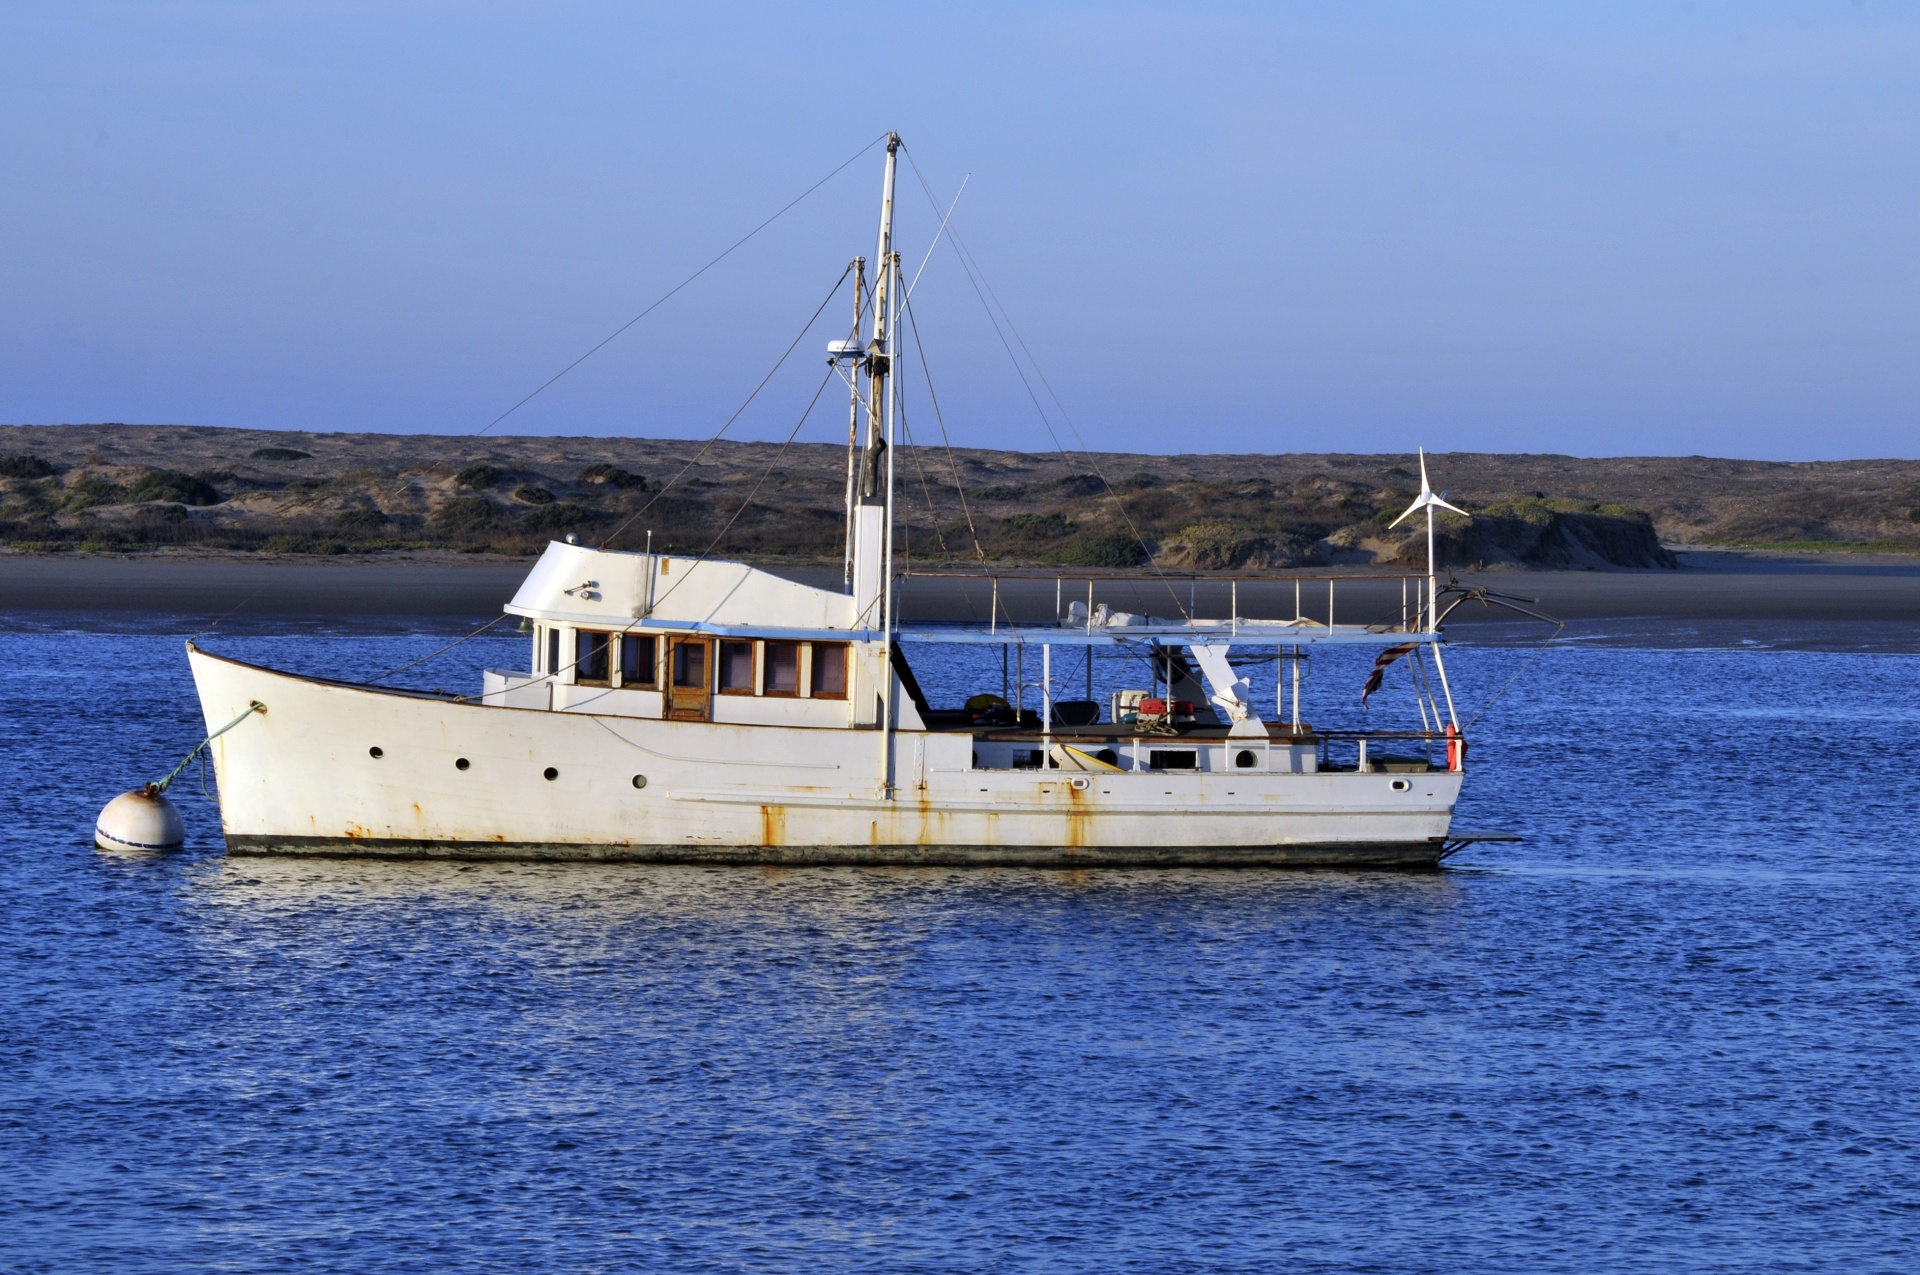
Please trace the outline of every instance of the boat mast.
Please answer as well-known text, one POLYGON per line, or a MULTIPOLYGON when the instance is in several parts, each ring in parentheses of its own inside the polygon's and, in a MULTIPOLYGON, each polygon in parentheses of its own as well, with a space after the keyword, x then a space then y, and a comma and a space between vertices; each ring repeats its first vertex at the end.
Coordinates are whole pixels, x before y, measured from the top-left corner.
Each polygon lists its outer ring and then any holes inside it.
POLYGON ((883 770, 883 794, 892 800, 896 785, 894 749, 896 723, 894 677, 892 668, 893 628, 894 443, 897 393, 890 372, 894 346, 894 294, 899 282, 899 257, 891 245, 898 135, 890 132, 888 138, 879 247, 880 273, 876 288, 874 341, 869 354, 870 390, 875 374, 884 393, 884 456, 886 467, 883 498, 884 540, 881 611, 885 644, 881 663, 883 770))
POLYGON ((893 395, 891 364, 893 354, 898 266, 891 244, 898 136, 889 133, 869 336, 861 361, 866 376, 865 431, 851 511, 853 548, 852 583, 857 627, 870 631, 889 627, 891 554, 893 395))
POLYGON ((864 631, 869 643, 879 640, 878 658, 870 665, 878 698, 878 721, 871 715, 873 702, 864 688, 857 690, 853 718, 855 725, 878 726, 883 750, 881 796, 892 798, 895 780, 893 750, 897 714, 891 656, 894 621, 893 579, 894 445, 898 398, 892 376, 901 265, 892 243, 899 136, 889 132, 868 336, 858 364, 865 375, 865 432, 849 502, 853 628, 864 631))
MULTIPOLYGON (((854 514, 859 450, 858 429, 860 406, 860 393, 856 372, 850 370, 847 376, 850 390, 848 447, 844 504, 846 525, 843 559, 843 588, 852 588, 855 550, 854 531, 854 514)), ((865 257, 856 257, 852 263, 855 285, 853 292, 854 321, 852 330, 855 345, 861 332, 865 289, 865 257)), ((838 362, 848 342, 836 342, 830 348, 830 362, 838 362)))
MULTIPOLYGON (((869 429, 884 428, 883 446, 886 469, 882 502, 884 510, 884 549, 882 565, 883 594, 881 616, 890 651, 892 631, 894 459, 896 396, 891 370, 895 330, 894 294, 899 284, 899 257, 891 245, 898 146, 901 142, 896 132, 888 134, 879 243, 879 267, 874 306, 874 337, 869 350, 869 389, 874 398, 869 429)), ((891 715, 889 711, 887 730, 891 734, 891 715)))

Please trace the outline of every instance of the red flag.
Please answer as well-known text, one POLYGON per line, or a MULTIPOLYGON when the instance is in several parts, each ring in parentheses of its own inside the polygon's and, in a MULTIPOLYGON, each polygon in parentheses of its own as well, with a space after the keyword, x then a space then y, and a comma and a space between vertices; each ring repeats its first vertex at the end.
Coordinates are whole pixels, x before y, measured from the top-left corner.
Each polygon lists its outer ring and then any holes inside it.
POLYGON ((1381 687, 1386 669, 1393 663, 1417 649, 1418 644, 1408 643, 1387 648, 1380 653, 1365 682, 1362 695, 1362 704, 1364 708, 1370 695, 1381 687))

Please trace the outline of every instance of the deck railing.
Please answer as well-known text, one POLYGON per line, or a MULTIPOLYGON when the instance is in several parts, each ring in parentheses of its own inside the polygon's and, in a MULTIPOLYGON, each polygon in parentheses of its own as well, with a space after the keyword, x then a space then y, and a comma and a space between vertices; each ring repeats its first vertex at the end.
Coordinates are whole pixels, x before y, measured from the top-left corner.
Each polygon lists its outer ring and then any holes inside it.
MULTIPOLYGON (((1171 572, 1144 575, 1115 572, 917 570, 899 573, 896 608, 903 614, 935 599, 913 598, 907 588, 913 580, 951 582, 963 586, 959 596, 969 602, 986 601, 989 625, 1039 622, 1051 584, 1053 611, 1045 622, 1058 624, 1075 602, 1083 605, 1089 633, 1097 606, 1104 601, 1114 610, 1141 613, 1175 611, 1183 621, 1226 621, 1232 630, 1243 619, 1296 621, 1333 627, 1342 616, 1355 623, 1412 631, 1424 626, 1427 577, 1413 573, 1171 572), (981 600, 964 587, 971 582, 988 596, 981 600)), ((952 594, 937 601, 952 604, 952 594)))
POLYGON ((995 730, 988 736, 999 741, 1031 746, 1038 765, 1011 767, 1070 774, 1050 756, 1050 745, 1064 745, 1084 752, 1097 747, 1115 750, 1116 760, 1124 750, 1128 764, 1120 764, 1120 769, 1137 772, 1152 769, 1139 763, 1157 749, 1198 753, 1204 749, 1219 749, 1225 752, 1252 751, 1261 754, 1261 770, 1271 772, 1275 749, 1312 748, 1317 771, 1368 771, 1403 760, 1418 760, 1435 769, 1460 770, 1464 763, 1466 744, 1464 735, 1428 730, 1382 731, 1310 731, 1265 739, 1149 733, 1076 737, 1070 727, 1043 734, 1038 730, 995 730), (1371 746, 1396 742, 1418 745, 1417 757, 1377 751, 1371 746), (1330 745, 1353 745, 1353 761, 1350 765, 1334 759, 1330 745))

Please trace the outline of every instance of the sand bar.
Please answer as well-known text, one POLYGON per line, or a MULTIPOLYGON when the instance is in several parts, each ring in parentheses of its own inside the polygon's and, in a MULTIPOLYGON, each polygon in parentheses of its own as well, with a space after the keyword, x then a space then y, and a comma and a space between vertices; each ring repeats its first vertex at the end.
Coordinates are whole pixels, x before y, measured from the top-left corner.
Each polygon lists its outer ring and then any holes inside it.
MULTIPOLYGON (((349 559, 315 559, 164 555, 0 555, 0 612, 10 615, 37 612, 116 614, 219 615, 235 609, 252 616, 459 618, 496 615, 531 566, 531 560, 448 553, 349 559)), ((1538 599, 1542 609, 1569 621, 1620 619, 1865 621, 1920 624, 1920 559, 1901 556, 1793 555, 1693 552, 1678 571, 1582 572, 1503 572, 1462 576, 1462 582, 1538 599)), ((1174 577, 1163 583, 1127 584, 1094 579, 1094 596, 1117 608, 1168 616, 1190 607, 1199 615, 1227 615, 1233 593, 1223 581, 1174 577)), ((985 619, 993 596, 991 583, 977 579, 915 577, 905 587, 903 612, 911 620, 985 619)), ((1325 619, 1325 585, 1286 579, 1242 582, 1237 592, 1241 615, 1291 617, 1298 591, 1302 613, 1325 619)), ((1337 592, 1340 622, 1391 620, 1400 614, 1398 578, 1343 582, 1337 592)), ((1057 592, 1054 575, 1003 579, 999 595, 1003 611, 1036 622, 1051 614, 1057 592)), ((1502 620, 1502 615, 1469 605, 1454 617, 1463 626, 1502 620)), ((1064 575, 1057 591, 1063 599, 1086 597, 1086 576, 1064 575)), ((838 571, 803 569, 782 572, 823 586, 838 583, 838 571)))

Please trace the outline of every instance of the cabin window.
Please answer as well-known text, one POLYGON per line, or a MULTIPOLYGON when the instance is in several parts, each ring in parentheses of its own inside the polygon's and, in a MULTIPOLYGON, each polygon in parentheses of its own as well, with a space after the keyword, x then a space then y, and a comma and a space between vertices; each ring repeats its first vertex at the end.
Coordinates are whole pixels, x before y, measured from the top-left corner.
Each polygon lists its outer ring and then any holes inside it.
POLYGON ((767 641, 765 645, 764 693, 768 695, 793 696, 799 694, 800 659, 799 642, 767 641))
POLYGON ((708 687, 706 661, 707 644, 702 642, 680 642, 672 645, 672 684, 680 688, 704 690, 708 687))
POLYGON ((547 632, 546 673, 551 676, 558 671, 560 664, 561 635, 559 628, 549 628, 547 632))
POLYGON ((575 682, 591 684, 610 684, 611 670, 610 648, 612 635, 605 632, 576 630, 575 682))
POLYGON ((810 695, 816 698, 845 698, 847 694, 848 662, 849 646, 844 643, 814 643, 812 649, 810 695))
POLYGON ((620 648, 621 680, 624 687, 654 688, 657 684, 657 641, 655 637, 629 634, 621 638, 620 648))
POLYGON ((755 690, 754 667, 754 643, 750 641, 721 641, 719 657, 719 691, 728 694, 752 695, 755 690))

